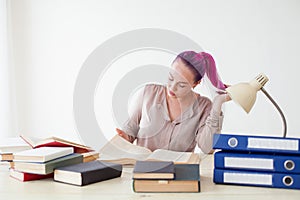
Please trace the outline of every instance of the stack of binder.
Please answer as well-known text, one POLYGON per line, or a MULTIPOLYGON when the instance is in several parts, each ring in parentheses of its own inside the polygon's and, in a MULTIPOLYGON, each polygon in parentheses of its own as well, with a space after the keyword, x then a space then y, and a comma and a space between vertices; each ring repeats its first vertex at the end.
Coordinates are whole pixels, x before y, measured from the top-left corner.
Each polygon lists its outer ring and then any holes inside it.
POLYGON ((293 189, 300 189, 300 138, 294 138, 269 137, 259 136, 233 135, 225 134, 215 134, 213 141, 213 149, 222 149, 214 154, 214 160, 215 166, 213 179, 216 184, 227 184, 253 186, 293 189))

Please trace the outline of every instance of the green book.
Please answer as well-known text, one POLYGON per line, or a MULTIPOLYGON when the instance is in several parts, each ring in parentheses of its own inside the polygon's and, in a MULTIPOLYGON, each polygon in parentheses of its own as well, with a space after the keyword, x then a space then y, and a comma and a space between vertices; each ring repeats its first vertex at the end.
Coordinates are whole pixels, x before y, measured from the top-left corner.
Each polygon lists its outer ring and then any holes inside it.
POLYGON ((54 168, 55 169, 59 167, 62 167, 80 163, 84 162, 83 161, 83 157, 81 154, 77 154, 75 153, 73 154, 72 154, 62 157, 46 162, 43 163, 43 162, 38 163, 34 162, 14 162, 14 169, 18 171, 29 173, 38 174, 49 174, 54 172, 54 168))
POLYGON ((175 164, 175 179, 173 180, 142 180, 134 179, 133 182, 133 190, 136 192, 200 192, 200 181, 199 164, 175 164))

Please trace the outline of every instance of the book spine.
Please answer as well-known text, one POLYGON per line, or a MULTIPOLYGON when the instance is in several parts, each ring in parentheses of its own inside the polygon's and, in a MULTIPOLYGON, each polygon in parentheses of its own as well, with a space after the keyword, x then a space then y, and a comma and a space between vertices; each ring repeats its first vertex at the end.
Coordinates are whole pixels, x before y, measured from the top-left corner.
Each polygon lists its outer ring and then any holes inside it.
POLYGON ((115 167, 111 168, 109 167, 100 169, 95 171, 91 171, 83 173, 82 174, 82 186, 97 182, 98 182, 115 178, 120 177, 122 172, 122 165, 116 165, 115 167))

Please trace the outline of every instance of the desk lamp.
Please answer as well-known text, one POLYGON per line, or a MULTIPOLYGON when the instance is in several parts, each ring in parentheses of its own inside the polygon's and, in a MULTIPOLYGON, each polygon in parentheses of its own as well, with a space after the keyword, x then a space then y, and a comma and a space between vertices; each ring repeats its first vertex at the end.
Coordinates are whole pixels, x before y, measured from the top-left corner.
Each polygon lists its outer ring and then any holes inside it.
POLYGON ((233 101, 240 105, 245 111, 245 112, 249 113, 253 106, 256 100, 256 95, 259 90, 263 92, 276 108, 278 110, 283 121, 283 135, 284 139, 286 137, 287 127, 286 120, 282 111, 278 105, 263 87, 269 79, 263 74, 259 74, 256 78, 252 80, 248 83, 240 83, 231 86, 226 89, 227 92, 233 101))

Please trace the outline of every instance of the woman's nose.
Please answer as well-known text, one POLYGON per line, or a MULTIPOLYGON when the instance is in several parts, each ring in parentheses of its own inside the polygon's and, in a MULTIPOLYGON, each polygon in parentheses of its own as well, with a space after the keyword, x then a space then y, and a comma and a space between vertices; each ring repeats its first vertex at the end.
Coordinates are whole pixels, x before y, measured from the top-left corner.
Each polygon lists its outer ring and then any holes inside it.
POLYGON ((175 82, 171 82, 169 85, 169 86, 172 91, 176 91, 177 90, 176 83, 175 82))

